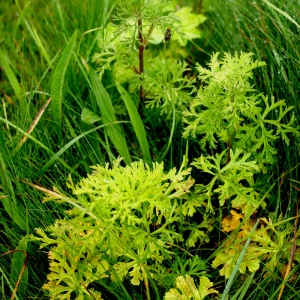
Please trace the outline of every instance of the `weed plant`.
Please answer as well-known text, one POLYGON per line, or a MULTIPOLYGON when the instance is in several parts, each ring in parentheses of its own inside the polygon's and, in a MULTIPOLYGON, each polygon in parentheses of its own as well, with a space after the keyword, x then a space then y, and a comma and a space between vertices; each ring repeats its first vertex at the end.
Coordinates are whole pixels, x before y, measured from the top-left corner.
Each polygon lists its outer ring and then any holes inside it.
POLYGON ((0 299, 300 299, 298 206, 299 190, 299 112, 300 22, 298 1, 226 1, 167 0, 37 1, 1 1, 0 88, 1 97, 0 130, 0 299))

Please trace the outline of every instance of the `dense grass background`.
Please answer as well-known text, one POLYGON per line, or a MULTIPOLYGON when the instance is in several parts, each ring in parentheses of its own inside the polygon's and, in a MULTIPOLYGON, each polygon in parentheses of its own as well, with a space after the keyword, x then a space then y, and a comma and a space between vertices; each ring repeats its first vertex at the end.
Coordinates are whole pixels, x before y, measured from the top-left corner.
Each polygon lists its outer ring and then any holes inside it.
MULTIPOLYGON (((101 29, 111 20, 111 13, 115 5, 115 0, 63 1, 0 1, 0 91, 1 95, 0 164, 0 209, 0 279, 0 298, 9 299, 22 266, 22 254, 9 251, 22 248, 29 255, 27 281, 19 289, 19 299, 44 299, 41 287, 46 280, 48 266, 46 254, 22 238, 33 232, 34 228, 46 226, 53 223, 55 219, 65 217, 64 206, 49 202, 41 204, 43 193, 23 182, 28 181, 50 189, 55 185, 65 190, 65 182, 70 171, 75 181, 90 172, 89 166, 107 161, 116 154, 100 129, 85 136, 64 151, 60 158, 56 154, 54 163, 45 168, 50 159, 70 141, 94 127, 81 121, 81 111, 85 106, 97 112, 98 107, 88 82, 83 60, 91 64, 92 55, 99 50, 97 42, 101 29), (56 127, 50 105, 45 111, 31 135, 34 139, 28 139, 22 147, 18 146, 23 135, 29 128, 38 113, 49 98, 53 73, 62 52, 70 38, 77 29, 78 35, 76 46, 76 55, 72 57, 66 75, 64 94, 62 128, 56 127), (62 140, 59 133, 61 129, 62 140)), ((180 5, 191 5, 195 12, 203 12, 208 18, 202 27, 203 38, 187 46, 189 54, 187 58, 192 67, 198 62, 204 64, 213 51, 252 51, 257 59, 267 61, 267 67, 256 69, 255 87, 269 96, 274 95, 276 99, 285 99, 287 104, 295 107, 294 114, 299 117, 300 75, 300 4, 298 0, 271 2, 282 12, 275 9, 263 1, 230 0, 225 3, 218 1, 178 1, 180 5), (287 13, 289 18, 281 12, 287 13)), ((299 184, 299 139, 292 136, 290 146, 278 142, 279 162, 266 180, 276 183, 267 209, 287 218, 296 216, 296 204, 299 195, 293 186, 299 184)), ((153 158, 159 160, 170 133, 170 123, 164 120, 156 112, 144 113, 144 121, 153 158)), ((275 279, 255 274, 248 288, 247 299, 276 299, 282 282, 279 274, 275 274, 275 279)), ((180 165, 186 144, 179 129, 173 140, 171 148, 165 159, 166 168, 180 165)), ((293 268, 297 278, 286 285, 283 299, 297 299, 299 295, 299 264, 293 268)), ((124 124, 130 154, 133 160, 142 156, 136 146, 137 142, 130 126, 124 124)), ((120 97, 108 74, 102 81, 114 102, 120 103, 120 97)), ((216 286, 224 286, 224 280, 215 269, 212 274, 216 286)), ((219 218, 215 217, 215 245, 220 238, 219 218)), ((129 295, 138 299, 142 294, 126 285, 129 295)), ((199 156, 198 150, 190 144, 190 160, 199 156)), ((208 250, 200 252, 207 257, 214 245, 210 245, 208 250)), ((241 282, 237 282, 233 287, 233 293, 239 289, 241 282)), ((126 115, 118 115, 119 120, 128 120, 126 115)))

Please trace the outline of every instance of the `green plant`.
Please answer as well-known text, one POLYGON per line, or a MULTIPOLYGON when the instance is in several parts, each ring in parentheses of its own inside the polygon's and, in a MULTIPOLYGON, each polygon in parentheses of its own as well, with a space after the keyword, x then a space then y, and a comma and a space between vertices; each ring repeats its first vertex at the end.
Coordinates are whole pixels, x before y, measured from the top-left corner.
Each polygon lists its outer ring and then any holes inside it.
MULTIPOLYGON (((198 298, 201 278, 207 277, 204 283, 223 293, 220 300, 231 299, 299 299, 299 258, 297 190, 299 186, 299 136, 296 131, 299 124, 299 68, 300 64, 299 39, 299 1, 258 0, 254 2, 240 0, 222 1, 182 0, 163 1, 151 0, 25 1, 0 1, 1 33, 0 70, 1 120, 0 137, 0 247, 1 299, 49 299, 49 290, 54 289, 52 298, 89 299, 145 299, 147 295, 156 300, 168 296, 174 299, 198 298), (120 221, 100 223, 99 217, 78 203, 81 196, 68 197, 59 191, 49 192, 56 201, 40 204, 40 191, 55 186, 62 190, 69 172, 76 183, 91 170, 88 166, 113 162, 119 154, 126 165, 141 158, 152 168, 152 161, 164 162, 164 175, 175 166, 179 169, 183 153, 190 159, 193 176, 197 185, 176 200, 175 221, 167 226, 174 239, 161 238, 164 242, 161 262, 156 263, 136 246, 137 236, 122 235, 120 221), (223 97, 220 108, 226 101, 225 92, 212 85, 212 77, 196 80, 196 61, 203 67, 213 51, 237 53, 236 66, 243 53, 253 53, 252 78, 241 77, 250 84, 249 91, 240 97, 239 110, 244 99, 255 99, 259 113, 251 117, 240 112, 234 123, 232 110, 222 121, 222 130, 213 132, 214 146, 208 140, 198 146, 210 131, 209 124, 201 134, 189 132, 187 141, 183 139, 182 113, 198 100, 195 92, 200 85, 203 90, 209 86, 214 100, 223 97), (50 243, 45 250, 38 251, 27 236, 39 227, 48 228, 36 235, 50 243), (69 215, 64 211, 70 205, 78 208, 78 214, 69 215), (163 44, 165 31, 171 33, 171 39, 163 44), (142 277, 139 285, 132 285, 131 280, 142 277), (92 71, 92 66, 99 67, 100 77, 92 71), (45 251, 50 254, 50 275, 45 251), (138 105, 141 89, 144 97, 142 104, 138 105), (265 60, 269 66, 255 67, 265 60), (141 12, 141 25, 135 12, 141 12), (143 70, 140 74, 140 64, 143 60, 143 70), (118 256, 123 251, 129 256, 118 256), (141 270, 134 266, 139 261, 141 270), (121 241, 130 241, 123 247, 121 241), (139 33, 144 40, 140 44, 139 33)), ((196 115, 184 117, 190 122, 209 109, 202 105, 195 107, 196 115)), ((150 228, 152 234, 167 222, 163 216, 161 225, 156 224, 156 214, 150 228)), ((224 68, 224 54, 219 54, 220 69, 224 68)), ((204 298, 219 299, 219 295, 209 295, 204 298)), ((136 225, 136 232, 142 231, 142 225, 136 225)), ((140 216, 135 209, 130 215, 140 216)), ((162 240, 157 234, 153 239, 162 240)))
POLYGON ((122 281, 128 274, 133 285, 139 285, 142 280, 146 284, 147 298, 150 299, 149 280, 158 280, 157 266, 167 259, 172 258, 173 252, 169 249, 171 244, 182 241, 182 237, 175 229, 176 224, 179 220, 179 199, 184 200, 194 182, 189 176, 190 169, 183 169, 184 165, 178 172, 174 169, 166 174, 163 170, 163 163, 156 163, 151 167, 141 161, 125 167, 120 166, 121 159, 117 159, 110 169, 108 163, 105 167, 99 166, 93 166, 94 172, 75 186, 70 178, 68 185, 78 199, 69 198, 57 192, 46 196, 45 201, 53 200, 71 203, 75 208, 67 212, 71 219, 57 220, 55 224, 47 228, 48 235, 41 228, 36 231, 41 237, 32 237, 33 240, 40 241, 43 247, 53 245, 49 252, 50 270, 48 277, 48 283, 43 288, 49 291, 51 299, 66 299, 75 293, 78 298, 91 294, 100 298, 100 293, 89 287, 92 283, 109 276, 114 281, 122 281))
MULTIPOLYGON (((196 184, 195 190, 200 202, 206 206, 206 211, 215 213, 215 206, 212 205, 212 201, 217 198, 220 206, 224 206, 225 202, 230 207, 241 210, 244 215, 234 214, 234 226, 230 225, 226 231, 230 231, 238 227, 240 220, 246 215, 243 226, 237 236, 232 235, 216 252, 216 256, 212 264, 213 269, 223 265, 219 273, 228 279, 231 275, 241 253, 245 251, 242 261, 239 261, 238 270, 245 275, 247 269, 251 272, 258 271, 262 258, 269 259, 265 266, 266 272, 273 272, 275 266, 279 267, 279 259, 288 259, 294 239, 283 242, 291 232, 292 227, 286 226, 282 232, 276 231, 271 221, 264 220, 275 234, 269 235, 267 229, 263 226, 252 234, 253 224, 250 223, 249 219, 259 206, 265 207, 264 199, 268 196, 271 189, 265 191, 265 197, 261 190, 257 189, 260 181, 259 172, 270 172, 270 166, 276 162, 277 151, 275 142, 280 136, 288 146, 290 141, 288 134, 299 135, 297 129, 292 126, 295 120, 294 113, 286 125, 284 121, 293 107, 285 107, 285 102, 281 100, 276 102, 272 96, 269 104, 267 96, 257 93, 249 81, 253 76, 252 70, 266 64, 258 61, 252 62, 251 53, 243 53, 232 56, 227 53, 222 60, 218 60, 219 52, 212 56, 208 70, 198 65, 199 77, 203 81, 197 96, 193 101, 190 108, 184 112, 184 120, 188 125, 185 129, 184 136, 201 137, 200 144, 204 153, 209 148, 214 151, 214 155, 202 155, 192 163, 195 167, 209 175, 208 184, 196 184), (216 150, 220 148, 224 149, 219 155, 216 150)), ((294 258, 299 261, 299 256, 294 258)))
MULTIPOLYGON (((189 79, 182 79, 182 73, 189 70, 184 62, 167 61, 164 54, 160 54, 160 59, 155 59, 149 50, 146 54, 146 48, 149 42, 159 46, 164 40, 164 34, 167 28, 172 34, 173 47, 185 46, 188 41, 200 37, 201 33, 197 27, 200 23, 204 22, 206 18, 202 15, 193 14, 190 7, 184 7, 175 12, 175 4, 168 0, 159 1, 155 0, 146 1, 144 0, 127 0, 119 2, 116 13, 113 19, 113 23, 108 25, 103 31, 99 42, 102 51, 94 55, 93 60, 99 64, 100 75, 102 76, 105 70, 111 68, 113 64, 116 81, 123 83, 130 81, 134 87, 139 89, 141 102, 150 97, 154 97, 154 101, 150 101, 148 106, 152 106, 155 101, 171 102, 173 95, 177 100, 176 94, 170 92, 167 98, 159 93, 157 87, 162 86, 165 93, 170 85, 183 94, 182 90, 187 87, 192 88, 189 84, 189 79), (158 77, 155 78, 157 86, 153 86, 154 72, 158 72, 158 77), (179 86, 173 85, 176 81, 179 86), (170 66, 166 71, 169 64, 170 66)), ((163 112, 170 113, 171 109, 164 107, 163 112)), ((185 94, 183 102, 187 101, 188 96, 185 94)))
POLYGON ((173 114, 180 120, 182 117, 182 113, 188 105, 190 105, 192 101, 192 95, 195 90, 195 80, 182 75, 191 70, 188 67, 186 62, 182 61, 175 61, 171 59, 163 60, 158 58, 153 60, 152 64, 148 71, 143 75, 143 82, 148 91, 146 103, 146 108, 151 108, 155 107, 159 108, 161 114, 165 115, 169 119, 173 114))
POLYGON ((261 165, 275 162, 275 155, 277 151, 273 146, 273 142, 281 136, 284 141, 289 145, 289 139, 287 133, 296 133, 296 130, 291 126, 295 119, 293 114, 288 124, 281 123, 285 116, 293 107, 284 108, 286 105, 284 99, 276 102, 273 96, 269 102, 268 97, 256 92, 256 89, 251 85, 250 80, 253 76, 253 69, 267 65, 260 61, 252 61, 251 57, 253 54, 249 53, 233 54, 225 53, 224 58, 219 59, 219 52, 211 56, 210 68, 206 69, 198 64, 199 77, 202 81, 202 85, 198 92, 198 96, 193 101, 190 108, 184 114, 184 120, 188 125, 185 129, 184 136, 187 137, 191 134, 195 139, 198 134, 201 138, 200 144, 203 150, 207 143, 213 149, 219 144, 228 149, 228 163, 230 159, 230 149, 237 148, 241 148, 246 152, 250 152, 261 165))
POLYGON ((211 201, 217 194, 221 207, 229 200, 233 207, 242 209, 244 212, 255 209, 262 204, 259 193, 253 188, 255 181, 254 175, 261 171, 267 172, 267 165, 275 163, 277 150, 274 142, 280 137, 289 145, 288 133, 298 134, 297 130, 292 126, 295 120, 294 114, 286 125, 283 120, 293 107, 285 107, 285 102, 281 100, 276 102, 272 96, 269 104, 268 97, 257 93, 249 81, 253 76, 253 69, 266 65, 262 62, 251 60, 252 53, 244 53, 231 55, 225 52, 223 59, 218 60, 219 52, 212 56, 208 70, 198 65, 199 77, 202 81, 202 85, 198 91, 198 96, 194 98, 190 107, 184 113, 184 122, 188 124, 183 134, 186 138, 190 135, 194 138, 200 138, 200 145, 205 152, 207 144, 215 152, 217 147, 224 149, 221 154, 209 156, 202 155, 191 164, 198 169, 213 176, 208 184, 200 184, 195 187, 202 201, 207 201, 206 206, 207 211, 214 211, 211 201))

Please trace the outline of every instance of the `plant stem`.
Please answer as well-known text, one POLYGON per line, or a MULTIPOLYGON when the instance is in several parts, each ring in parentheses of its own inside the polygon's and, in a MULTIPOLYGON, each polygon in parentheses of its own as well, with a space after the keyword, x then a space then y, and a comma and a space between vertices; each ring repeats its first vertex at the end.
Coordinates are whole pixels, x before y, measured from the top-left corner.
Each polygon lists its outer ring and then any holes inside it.
MULTIPOLYGON (((139 74, 141 75, 144 71, 144 51, 145 47, 144 42, 142 31, 142 20, 140 17, 138 20, 138 31, 139 49, 139 74)), ((144 92, 142 83, 141 82, 140 89, 140 103, 142 103, 144 99, 144 92)))
POLYGON ((202 10, 202 6, 203 2, 202 4, 203 0, 199 0, 198 4, 198 8, 197 13, 200 14, 202 10))
POLYGON ((227 145, 228 148, 227 152, 228 150, 227 155, 227 159, 226 164, 227 164, 229 163, 231 159, 230 154, 230 150, 232 149, 233 143, 233 137, 234 133, 232 133, 229 138, 227 145))
POLYGON ((151 300, 149 287, 149 283, 146 271, 145 270, 144 266, 142 263, 141 267, 144 279, 144 283, 146 288, 147 300, 151 300))

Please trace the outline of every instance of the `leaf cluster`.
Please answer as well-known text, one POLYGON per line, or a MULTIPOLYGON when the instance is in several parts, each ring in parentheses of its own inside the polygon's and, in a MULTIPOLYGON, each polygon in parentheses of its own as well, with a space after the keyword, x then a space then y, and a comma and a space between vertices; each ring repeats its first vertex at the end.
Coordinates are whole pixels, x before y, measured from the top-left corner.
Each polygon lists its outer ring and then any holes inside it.
POLYGON ((156 277, 156 265, 161 263, 167 258, 171 258, 173 254, 169 249, 170 245, 182 240, 182 236, 176 232, 173 227, 179 220, 179 199, 185 199, 194 181, 189 175, 191 170, 181 168, 177 173, 175 168, 166 173, 163 170, 163 163, 153 163, 152 167, 141 161, 133 163, 125 167, 120 167, 121 159, 117 159, 110 169, 108 165, 104 166, 93 166, 93 173, 75 185, 70 177, 68 186, 77 198, 71 199, 62 194, 50 195, 44 201, 53 200, 72 203, 74 207, 68 211, 70 219, 57 220, 55 224, 47 228, 48 235, 41 229, 37 229, 37 234, 41 236, 31 238, 42 243, 41 247, 52 245, 49 255, 51 273, 48 276, 48 283, 43 287, 50 292, 52 299, 57 299, 58 295, 65 297, 73 292, 79 297, 87 293, 87 290, 92 283, 102 278, 109 277, 114 281, 121 280, 129 274, 132 285, 139 285, 140 281, 147 280, 148 276, 156 277))
MULTIPOLYGON (((239 267, 239 272, 245 274, 247 269, 251 272, 257 271, 260 267, 262 262, 265 261, 262 271, 263 273, 267 273, 273 276, 276 269, 283 270, 284 266, 289 261, 291 248, 293 244, 293 226, 287 224, 284 230, 276 229, 276 227, 282 227, 282 222, 274 224, 271 219, 262 218, 260 228, 255 231, 253 235, 251 235, 251 231, 254 225, 249 219, 244 222, 238 233, 234 233, 219 250, 212 264, 213 269, 223 264, 219 274, 225 276, 228 280, 243 248, 247 238, 251 237, 251 242, 244 257, 242 262, 239 267)), ((236 218, 242 219, 245 217, 241 214, 237 214, 233 211, 231 211, 232 217, 231 222, 235 222, 236 218)), ((229 229, 225 231, 232 231, 236 228, 237 223, 229 229)), ((300 257, 296 252, 295 260, 299 262, 300 257)), ((227 218, 224 222, 228 223, 227 218)), ((227 223, 226 227, 229 228, 227 223)))
POLYGON ((113 20, 118 26, 116 34, 126 32, 132 28, 134 28, 134 31, 137 35, 138 27, 138 21, 140 18, 147 27, 146 27, 143 33, 145 38, 147 38, 151 26, 156 26, 163 29, 170 26, 175 21, 173 17, 167 16, 165 10, 167 5, 170 4, 170 0, 153 0, 149 1, 145 0, 125 0, 123 1, 119 1, 117 9, 117 13, 113 16, 113 20))
POLYGON ((274 146, 274 141, 281 136, 288 146, 289 142, 288 133, 294 133, 298 132, 292 126, 295 120, 294 115, 286 125, 281 122, 286 118, 288 113, 293 107, 286 107, 284 99, 276 102, 273 96, 269 102, 267 95, 258 94, 250 83, 250 79, 253 78, 253 70, 258 67, 265 66, 264 62, 252 60, 253 53, 241 53, 240 55, 225 53, 223 58, 219 59, 219 53, 214 54, 211 58, 208 69, 198 65, 199 77, 202 81, 202 86, 198 91, 198 95, 192 102, 191 107, 184 112, 184 122, 188 124, 183 135, 186 138, 190 135, 194 138, 201 136, 200 144, 203 150, 208 144, 211 149, 216 149, 217 145, 222 143, 231 148, 235 147, 251 153, 253 158, 258 162, 262 168, 264 164, 275 163, 277 150, 274 146))
POLYGON ((167 118, 171 117, 174 111, 176 116, 181 119, 182 113, 192 100, 191 94, 195 91, 195 80, 182 75, 191 70, 188 67, 186 62, 182 61, 176 61, 171 59, 163 60, 160 58, 155 58, 152 63, 151 67, 145 73, 142 77, 144 86, 145 86, 147 98, 146 103, 146 107, 149 108, 157 107, 160 109, 160 113, 166 115, 167 118))
POLYGON ((230 200, 233 207, 241 209, 244 211, 252 210, 258 207, 260 203, 255 190, 251 187, 254 183, 253 174, 259 170, 259 168, 256 161, 248 161, 250 154, 245 153, 240 149, 236 149, 235 151, 230 150, 230 159, 229 163, 224 165, 224 157, 226 154, 227 150, 225 150, 219 155, 206 157, 202 155, 192 163, 195 167, 212 176, 210 182, 206 185, 200 184, 196 185, 196 192, 202 200, 201 202, 206 202, 206 211, 214 212, 212 201, 214 195, 218 195, 219 204, 223 206, 226 201, 230 200))

